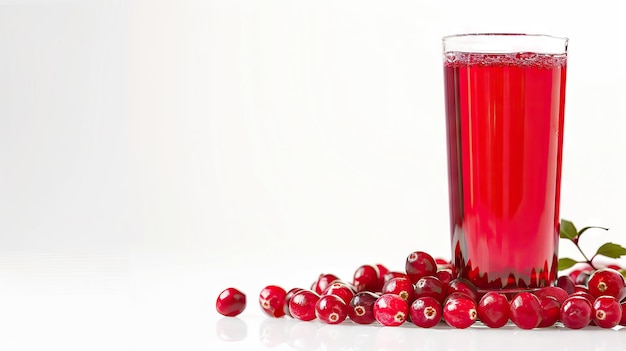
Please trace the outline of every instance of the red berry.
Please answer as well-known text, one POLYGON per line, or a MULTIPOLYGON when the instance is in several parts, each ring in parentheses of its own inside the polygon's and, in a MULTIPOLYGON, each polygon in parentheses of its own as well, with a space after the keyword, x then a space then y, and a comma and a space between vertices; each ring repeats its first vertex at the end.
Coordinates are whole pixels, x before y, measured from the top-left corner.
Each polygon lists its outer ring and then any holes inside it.
POLYGON ((409 278, 412 283, 416 283, 421 277, 429 275, 435 275, 437 271, 437 266, 435 261, 432 256, 427 253, 420 251, 415 251, 408 255, 406 260, 405 269, 407 274, 409 278))
POLYGON ((382 289, 382 294, 389 294, 387 293, 395 294, 407 301, 407 304, 411 304, 414 299, 414 287, 410 280, 406 278, 392 278, 391 280, 387 281, 384 285, 382 289))
POLYGON ((317 317, 323 322, 329 324, 337 324, 343 322, 347 318, 348 312, 348 308, 342 299, 335 295, 324 295, 319 298, 315 305, 315 312, 317 317))
POLYGON ((312 291, 318 294, 322 294, 327 287, 335 281, 340 280, 336 275, 332 274, 321 274, 318 278, 313 284, 311 288, 312 291))
POLYGON ((414 293, 416 298, 421 297, 426 297, 426 296, 434 298, 441 304, 442 304, 447 294, 447 286, 436 277, 434 276, 424 276, 417 281, 415 285, 414 293))
POLYGON ((225 316, 233 317, 239 314, 245 309, 246 305, 246 298, 245 294, 234 288, 227 288, 219 294, 216 303, 216 308, 217 312, 225 316))
POLYGON ((555 297, 551 296, 545 296, 540 298, 540 319, 541 321, 538 326, 539 328, 549 327, 553 325, 558 321, 560 314, 560 304, 555 297))
POLYGON ((626 302, 620 304, 622 312, 622 317, 619 323, 619 325, 624 326, 626 326, 626 302))
POLYGON ((352 284, 354 285, 356 292, 365 291, 373 291, 371 292, 379 291, 381 287, 379 284, 379 278, 380 274, 378 269, 376 266, 368 265, 362 265, 355 271, 352 284))
POLYGON ((292 298, 294 294, 303 289, 299 288, 292 288, 286 293, 284 307, 284 311, 285 315, 290 316, 288 317, 293 317, 290 311, 289 307, 289 303, 292 298))
POLYGON ((437 271, 436 276, 444 285, 445 286, 447 286, 454 276, 451 269, 442 269, 437 271))
POLYGON ((537 290, 533 292, 540 300, 546 297, 553 297, 556 299, 560 306, 562 303, 570 294, 563 289, 558 287, 545 287, 537 290))
POLYGON ((379 296, 371 292, 364 291, 356 294, 352 299, 349 305, 348 314, 349 318, 353 321, 358 324, 371 324, 376 320, 374 316, 374 305, 379 296))
POLYGON ((375 265, 378 270, 378 287, 382 288, 382 285, 383 287, 385 281, 384 279, 385 275, 389 272, 389 269, 385 266, 381 264, 375 264, 375 265))
POLYGON ((565 290, 568 294, 571 294, 575 292, 575 283, 569 276, 565 275, 566 276, 562 276, 557 279, 556 286, 561 288, 565 290))
POLYGON ((456 328, 463 329, 467 328, 473 324, 474 324, 477 318, 476 303, 472 298, 462 293, 457 292, 449 295, 446 299, 443 306, 443 317, 445 322, 449 325, 456 328))
POLYGON ((315 319, 316 315, 315 306, 320 297, 318 294, 312 291, 303 289, 295 293, 291 299, 289 303, 289 308, 293 317, 299 320, 306 321, 310 321, 315 319))
POLYGON ((284 309, 285 303, 286 291, 281 287, 273 285, 269 285, 262 289, 259 296, 259 302, 262 309, 266 314, 272 317, 281 317, 285 315, 284 309))
POLYGON ((540 316, 541 308, 539 299, 533 294, 529 292, 519 292, 511 301, 509 315, 510 320, 519 327, 523 329, 532 329, 538 327, 541 321, 540 316))
POLYGON ((398 326, 404 323, 408 316, 409 307, 406 301, 397 295, 393 294, 382 294, 376 301, 374 305, 374 318, 380 323, 385 326, 398 326))
POLYGON ((417 298, 410 306, 409 314, 412 322, 418 327, 429 328, 433 327, 441 321, 442 317, 442 308, 440 302, 431 297, 426 296, 417 298))
POLYGON ((383 277, 383 284, 389 280, 393 278, 404 278, 409 279, 408 275, 406 273, 395 271, 388 271, 383 277))
POLYGON ((588 287, 590 294, 596 298, 600 296, 607 295, 617 298, 620 294, 625 285, 624 278, 618 271, 610 268, 603 268, 593 272, 589 278, 588 283, 588 287))
POLYGON ((489 291, 480 300, 477 306, 477 311, 478 319, 484 324, 491 328, 499 328, 505 325, 509 319, 509 312, 510 308, 508 299, 505 295, 494 291, 489 291))
POLYGON ((592 304, 595 302, 595 298, 588 292, 582 291, 578 291, 574 293, 569 296, 580 296, 586 299, 592 304))
POLYGON ((343 300, 345 304, 349 304, 354 295, 354 293, 350 287, 344 283, 339 282, 335 282, 330 285, 321 295, 335 295, 339 297, 343 300))
POLYGON ((564 326, 571 329, 579 329, 583 328, 589 324, 591 320, 592 306, 590 302, 585 298, 581 296, 571 296, 565 300, 560 309, 560 319, 564 326))
POLYGON ((614 297, 606 295, 608 296, 601 296, 596 299, 592 307, 592 319, 596 325, 602 328, 612 328, 619 324, 622 318, 622 309, 620 305, 614 297))
POLYGON ((459 292, 464 294, 468 296, 474 300, 474 301, 478 301, 478 292, 476 287, 473 283, 466 279, 462 278, 456 278, 451 281, 448 285, 447 290, 447 294, 449 295, 455 292, 459 292))

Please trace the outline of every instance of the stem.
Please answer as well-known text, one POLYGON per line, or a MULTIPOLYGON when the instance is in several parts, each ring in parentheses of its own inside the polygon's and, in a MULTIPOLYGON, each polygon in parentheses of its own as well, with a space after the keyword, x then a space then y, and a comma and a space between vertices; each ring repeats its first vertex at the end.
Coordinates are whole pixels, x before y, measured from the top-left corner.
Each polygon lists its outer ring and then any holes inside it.
POLYGON ((596 270, 597 268, 593 265, 592 261, 595 257, 597 255, 592 256, 592 258, 590 259, 586 256, 578 244, 578 242, 575 242, 575 245, 586 261, 592 268, 592 269, 596 270))

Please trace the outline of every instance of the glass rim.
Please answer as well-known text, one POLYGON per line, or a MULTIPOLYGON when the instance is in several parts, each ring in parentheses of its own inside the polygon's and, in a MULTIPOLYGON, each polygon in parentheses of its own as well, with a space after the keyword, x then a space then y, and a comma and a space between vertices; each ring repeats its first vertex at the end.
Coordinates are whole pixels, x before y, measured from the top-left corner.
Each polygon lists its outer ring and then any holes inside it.
POLYGON ((453 34, 442 37, 443 52, 466 52, 471 53, 475 52, 490 53, 535 52, 545 54, 567 54, 569 38, 543 34, 513 33, 473 33, 453 34))

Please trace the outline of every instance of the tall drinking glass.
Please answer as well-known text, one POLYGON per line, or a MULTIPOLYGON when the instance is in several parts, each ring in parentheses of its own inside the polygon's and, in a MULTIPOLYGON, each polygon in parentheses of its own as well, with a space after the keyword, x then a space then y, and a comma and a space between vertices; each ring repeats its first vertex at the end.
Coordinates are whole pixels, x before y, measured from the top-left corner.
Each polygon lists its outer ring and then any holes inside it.
POLYGON ((443 44, 448 160, 450 224, 453 263, 458 275, 471 281, 481 290, 519 291, 548 286, 556 280, 558 261, 560 187, 568 39, 542 35, 514 34, 465 34, 443 37, 443 44))

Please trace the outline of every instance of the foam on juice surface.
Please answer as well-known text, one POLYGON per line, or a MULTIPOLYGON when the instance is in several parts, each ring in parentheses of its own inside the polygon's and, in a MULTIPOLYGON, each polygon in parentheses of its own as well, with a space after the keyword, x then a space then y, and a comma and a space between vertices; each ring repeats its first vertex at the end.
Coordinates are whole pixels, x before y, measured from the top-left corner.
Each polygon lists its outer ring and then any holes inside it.
POLYGON ((446 52, 444 55, 444 64, 447 66, 527 66, 541 68, 555 68, 565 66, 567 61, 567 54, 541 54, 530 52, 502 53, 495 54, 493 53, 478 53, 456 52, 446 52))

